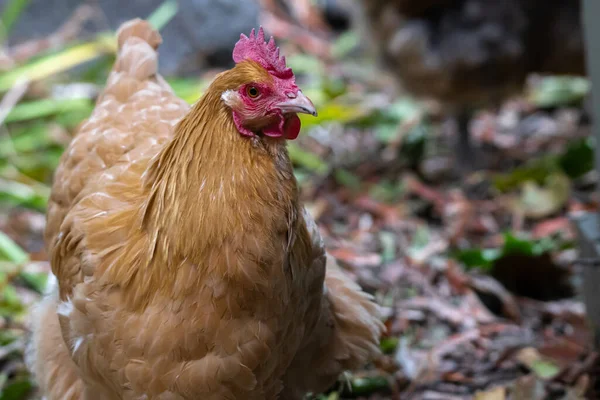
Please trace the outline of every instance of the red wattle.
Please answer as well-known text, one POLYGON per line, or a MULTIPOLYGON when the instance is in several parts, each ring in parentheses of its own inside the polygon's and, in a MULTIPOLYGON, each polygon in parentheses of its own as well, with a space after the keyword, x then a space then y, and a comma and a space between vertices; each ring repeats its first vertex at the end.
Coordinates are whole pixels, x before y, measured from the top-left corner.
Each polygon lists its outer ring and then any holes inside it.
POLYGON ((300 132, 301 126, 301 122, 299 117, 295 113, 287 118, 284 124, 284 135, 285 139, 292 140, 296 139, 300 132))
POLYGON ((280 120, 264 128, 262 132, 266 136, 277 138, 283 136, 283 120, 280 120))
POLYGON ((288 140, 293 140, 297 138, 299 134, 301 126, 301 122, 299 117, 295 114, 286 116, 285 118, 280 118, 275 122, 263 129, 263 133, 265 136, 277 138, 282 137, 288 140))

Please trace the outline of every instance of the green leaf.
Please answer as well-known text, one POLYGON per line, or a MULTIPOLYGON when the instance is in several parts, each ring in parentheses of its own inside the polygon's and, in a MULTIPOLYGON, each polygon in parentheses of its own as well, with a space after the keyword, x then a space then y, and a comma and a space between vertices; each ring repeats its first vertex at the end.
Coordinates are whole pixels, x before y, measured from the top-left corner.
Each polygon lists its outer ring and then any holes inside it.
POLYGON ((454 254, 454 258, 455 258, 461 262, 468 268, 472 268, 476 267, 480 268, 484 270, 491 270, 495 261, 500 258, 502 254, 500 249, 469 249, 465 250, 459 251, 454 254))
POLYGON ((381 376, 374 376, 372 377, 356 377, 351 380, 351 394, 355 396, 364 396, 380 391, 389 389, 389 382, 385 377, 381 376))
POLYGON ((21 337, 21 336, 20 332, 13 330, 3 329, 5 330, 0 330, 0 346, 5 346, 13 342, 19 338, 21 337))
POLYGON ((530 181, 534 182, 538 184, 543 184, 550 175, 563 172, 571 178, 578 178, 590 171, 594 168, 594 149, 595 147, 594 138, 590 137, 574 141, 569 144, 563 153, 559 155, 551 155, 532 160, 525 165, 514 170, 506 174, 497 174, 493 179, 494 185, 499 191, 506 192, 518 188, 524 183, 530 181))
POLYGON ((521 167, 517 168, 506 174, 497 174, 493 179, 494 186, 502 192, 507 192, 515 189, 521 186, 524 182, 531 181, 539 184, 543 184, 545 180, 551 173, 559 171, 560 167, 558 164, 556 157, 551 156, 533 160, 521 167))
POLYGON ((515 253, 532 257, 539 256, 549 251, 557 249, 559 245, 558 241, 550 237, 548 237, 536 240, 531 240, 523 237, 519 237, 508 232, 504 234, 504 244, 502 250, 502 256, 515 253))
POLYGON ((326 400, 339 400, 340 398, 340 396, 338 392, 331 392, 326 398, 326 400))
POLYGON ((553 76, 541 79, 539 84, 532 88, 528 97, 532 103, 539 107, 554 107, 574 104, 583 100, 590 89, 590 82, 586 78, 566 76, 553 76))
POLYGON ((11 285, 6 285, 2 291, 2 294, 0 300, 0 316, 13 316, 20 313, 25 310, 21 302, 18 294, 15 288, 11 285))
POLYGON ((509 232, 503 234, 504 240, 503 244, 501 248, 494 248, 480 249, 474 248, 454 251, 451 256, 464 264, 468 268, 480 268, 485 271, 489 271, 493 269, 496 262, 506 256, 512 254, 518 254, 533 257, 539 256, 550 251, 561 248, 562 243, 558 238, 547 237, 536 240, 532 240, 522 237, 517 236, 509 232))
POLYGON ((594 139, 591 137, 571 142, 565 151, 559 159, 559 163, 563 171, 570 177, 574 179, 578 178, 594 169, 594 139))
POLYGON ((19 264, 26 262, 29 258, 28 254, 23 250, 7 235, 4 232, 0 231, 0 259, 14 263, 19 264))
POLYGON ((399 343, 399 339, 396 337, 388 337, 381 339, 380 344, 381 351, 385 354, 393 354, 396 349, 399 343))
POLYGON ((556 365, 549 361, 543 360, 535 360, 530 366, 531 370, 541 379, 550 379, 556 376, 560 372, 560 368, 556 365))
POLYGON ((3 386, 0 396, 0 400, 22 400, 27 398, 26 396, 33 388, 32 383, 26 377, 22 377, 7 384, 3 386))
POLYGON ((560 233, 554 237, 550 236, 544 237, 534 241, 533 244, 533 253, 536 255, 541 255, 550 251, 559 250, 564 250, 572 247, 570 241, 566 241, 560 237, 560 233))
POLYGON ((175 0, 167 0, 160 5, 149 17, 148 15, 147 21, 156 29, 160 31, 165 26, 174 18, 178 11, 178 2, 175 0))
POLYGON ((530 256, 535 256, 535 248, 533 242, 520 238, 516 236, 511 233, 504 233, 504 244, 502 250, 502 255, 515 254, 520 254, 530 256))
POLYGON ((556 376, 560 372, 560 368, 554 364, 551 360, 544 358, 537 349, 531 347, 527 347, 518 351, 516 358, 519 362, 531 370, 541 379, 550 379, 556 376))
POLYGON ((48 273, 42 272, 38 272, 34 273, 30 272, 21 272, 20 276, 26 284, 36 291, 41 294, 44 293, 47 284, 48 278, 48 273))
POLYGON ((571 187, 571 183, 567 175, 561 172, 557 172, 547 176, 543 185, 530 181, 524 182, 522 186, 520 196, 512 203, 512 207, 516 212, 521 213, 527 217, 532 218, 542 218, 557 213, 567 203, 570 196, 571 187))

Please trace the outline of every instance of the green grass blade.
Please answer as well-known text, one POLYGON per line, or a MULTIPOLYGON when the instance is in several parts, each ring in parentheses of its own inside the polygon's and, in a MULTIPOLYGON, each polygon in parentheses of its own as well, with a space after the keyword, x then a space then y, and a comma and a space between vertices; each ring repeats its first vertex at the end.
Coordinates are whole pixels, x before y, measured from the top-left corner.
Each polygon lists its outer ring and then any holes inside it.
POLYGON ((2 25, 1 38, 3 42, 10 32, 14 25, 18 20, 22 12, 27 6, 31 0, 9 0, 6 4, 3 10, 2 14, 0 18, 2 25))
POLYGON ((18 81, 22 79, 33 81, 43 79, 56 74, 70 69, 85 62, 92 60, 104 54, 116 52, 116 42, 112 34, 102 34, 94 41, 77 45, 61 51, 57 53, 49 55, 0 75, 0 92, 4 92, 8 90, 18 81))
POLYGON ((29 258, 28 254, 23 250, 7 235, 4 232, 0 231, 0 258, 3 258, 4 260, 19 264, 26 262, 29 258))
POLYGON ((177 96, 183 99, 189 104, 195 103, 201 96, 204 89, 207 83, 197 79, 189 78, 168 78, 167 81, 177 96))
POLYGON ((161 4, 147 19, 153 27, 160 31, 163 27, 167 25, 178 12, 178 2, 175 0, 167 0, 161 4))
POLYGON ((14 107, 8 115, 5 120, 6 123, 18 122, 40 118, 44 118, 64 112, 69 111, 90 110, 93 106, 92 100, 86 99, 67 99, 63 100, 49 99, 40 100, 21 103, 14 107))
MULTIPOLYGON (((22 206, 39 210, 45 210, 50 194, 50 188, 42 183, 30 179, 28 183, 24 183, 17 180, 17 178, 27 179, 27 177, 9 176, 5 177, 0 177, 0 204, 6 204, 14 206, 22 206)), ((7 173, 5 168, 5 175, 15 175, 19 172, 7 173)), ((11 170, 11 167, 6 168, 11 170)))
POLYGON ((21 279, 30 287, 39 293, 43 294, 47 286, 48 280, 48 273, 44 272, 22 272, 20 275, 21 279))
MULTIPOLYGON (((39 121, 36 124, 31 124, 21 129, 16 129, 10 134, 0 135, 0 160, 7 159, 18 155, 24 152, 43 151, 50 145, 55 143, 49 133, 49 128, 46 123, 39 121)), ((0 188, 2 186, 0 181, 0 188)))

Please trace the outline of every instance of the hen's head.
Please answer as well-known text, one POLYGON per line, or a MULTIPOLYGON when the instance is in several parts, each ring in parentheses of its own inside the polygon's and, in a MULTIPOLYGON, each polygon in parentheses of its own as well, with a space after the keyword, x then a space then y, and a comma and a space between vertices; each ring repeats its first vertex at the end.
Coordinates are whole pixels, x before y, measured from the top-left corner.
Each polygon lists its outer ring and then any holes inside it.
POLYGON ((249 37, 242 34, 233 51, 233 58, 236 63, 234 68, 226 73, 226 85, 223 89, 221 99, 231 108, 235 124, 240 134, 251 137, 263 135, 274 138, 294 139, 298 136, 301 123, 296 113, 305 113, 317 116, 314 105, 301 91, 295 83, 295 77, 291 69, 286 66, 285 57, 280 57, 273 38, 266 43, 264 37, 264 32, 261 27, 256 35, 253 29, 249 37))

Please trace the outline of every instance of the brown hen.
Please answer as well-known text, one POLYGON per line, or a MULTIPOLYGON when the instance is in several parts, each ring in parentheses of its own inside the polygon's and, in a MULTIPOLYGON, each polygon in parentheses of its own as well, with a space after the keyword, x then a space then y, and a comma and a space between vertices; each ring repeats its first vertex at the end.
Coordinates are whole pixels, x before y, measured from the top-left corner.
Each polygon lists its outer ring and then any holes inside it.
POLYGON ((118 32, 119 54, 112 73, 91 117, 80 129, 63 156, 56 174, 47 218, 46 243, 58 285, 35 310, 28 362, 46 399, 300 399, 308 392, 320 392, 333 384, 342 370, 360 367, 378 354, 378 339, 382 331, 377 305, 326 256, 318 229, 298 201, 298 189, 284 142, 296 137, 301 126, 296 112, 315 113, 313 106, 294 83, 294 77, 272 41, 265 43, 262 31, 240 39, 234 51, 235 68, 217 76, 201 99, 192 108, 178 98, 157 72, 157 48, 162 38, 144 20, 126 22, 118 32))

